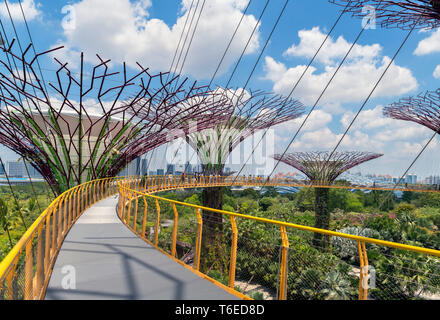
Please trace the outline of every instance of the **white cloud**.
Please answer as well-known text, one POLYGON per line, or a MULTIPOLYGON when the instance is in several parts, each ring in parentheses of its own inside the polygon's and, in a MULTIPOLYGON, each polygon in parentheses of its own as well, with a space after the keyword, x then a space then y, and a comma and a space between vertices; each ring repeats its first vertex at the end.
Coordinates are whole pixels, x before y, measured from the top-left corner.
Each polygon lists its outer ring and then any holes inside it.
MULTIPOLYGON (((79 59, 79 51, 84 51, 86 61, 96 63, 95 53, 118 62, 126 61, 128 65, 137 68, 136 61, 155 71, 168 71, 186 19, 191 1, 183 0, 182 5, 183 15, 179 17, 174 25, 170 27, 163 21, 159 19, 148 19, 148 9, 151 4, 149 0, 138 1, 120 0, 83 0, 72 5, 75 19, 75 28, 64 28, 64 39, 58 41, 66 47, 63 58, 71 62, 79 59)), ((213 73, 241 16, 245 1, 241 0, 214 0, 207 1, 200 19, 183 72, 199 78, 209 78, 213 73)), ((220 73, 225 72, 230 65, 237 59, 243 48, 243 44, 249 37, 257 21, 252 15, 246 15, 224 60, 220 73)), ((247 50, 247 54, 255 52, 259 46, 259 32, 256 32, 247 50)), ((196 21, 200 7, 193 22, 196 21)), ((181 63, 185 55, 185 51, 181 58, 181 63)), ((186 43, 189 43, 191 32, 186 43)))
POLYGON ((440 29, 438 29, 438 30, 434 32, 428 37, 420 41, 417 47, 414 52, 414 54, 419 56, 437 52, 440 52, 440 29))
MULTIPOLYGON (((285 56, 290 56, 312 58, 324 40, 326 36, 325 34, 321 32, 319 27, 315 27, 309 30, 300 30, 298 33, 300 40, 299 46, 294 44, 288 49, 284 53, 285 56)), ((341 36, 334 40, 330 38, 327 40, 317 56, 315 60, 327 64, 331 64, 335 63, 335 60, 343 58, 348 51, 352 44, 347 41, 341 36)), ((382 49, 379 44, 367 45, 363 46, 355 44, 350 54, 351 59, 366 59, 371 60, 378 56, 382 49)))
MULTIPOLYGON (((37 9, 40 5, 35 3, 34 0, 22 0, 21 4, 25 15, 26 16, 26 20, 30 21, 34 19, 42 13, 37 9)), ((8 5, 9 9, 12 19, 19 22, 24 22, 23 17, 19 2, 13 2, 8 1, 8 5)), ((5 19, 9 19, 9 15, 8 8, 3 0, 0 4, 0 13, 1 17, 5 19)))
MULTIPOLYGON (((369 46, 357 46, 340 69, 319 103, 330 107, 340 107, 338 104, 360 102, 366 98, 381 75, 387 67, 391 60, 388 56, 380 56, 381 47, 377 44, 369 46)), ((326 64, 322 72, 312 65, 296 89, 294 96, 299 98, 304 104, 313 104, 317 99, 337 68, 336 59, 341 57, 351 44, 340 37, 335 41, 329 38, 329 52, 321 56, 320 61, 326 64)), ((410 69, 392 63, 381 82, 374 92, 373 97, 390 97, 407 93, 418 88, 418 84, 410 69)), ((306 65, 297 65, 288 69, 285 64, 267 56, 265 60, 265 78, 273 82, 273 90, 278 93, 289 94, 294 85, 298 80, 305 69, 306 65)), ((325 35, 320 32, 318 27, 313 29, 300 31, 300 44, 287 49, 288 54, 309 58, 320 39, 325 35)))
POLYGON ((440 79, 440 65, 438 65, 435 69, 433 73, 434 78, 439 79, 440 79))
MULTIPOLYGON (((302 132, 319 130, 326 127, 330 123, 331 123, 333 118, 331 114, 326 112, 322 110, 314 110, 310 115, 301 131, 302 132)), ((292 136, 304 121, 307 115, 306 114, 302 116, 293 120, 288 121, 273 127, 277 135, 284 136, 282 135, 292 136)))

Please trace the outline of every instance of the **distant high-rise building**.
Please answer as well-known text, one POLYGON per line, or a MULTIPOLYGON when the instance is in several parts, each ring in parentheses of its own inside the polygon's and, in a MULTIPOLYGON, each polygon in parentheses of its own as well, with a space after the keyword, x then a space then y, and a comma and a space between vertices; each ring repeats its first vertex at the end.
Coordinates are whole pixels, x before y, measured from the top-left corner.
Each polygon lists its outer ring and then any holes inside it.
POLYGON ((135 159, 124 168, 118 175, 121 176, 129 176, 138 175, 139 169, 138 171, 139 161, 138 159, 135 159))
POLYGON ((0 165, 0 175, 4 175, 5 173, 5 169, 1 163, 0 165))
MULTIPOLYGON (((27 163, 27 167, 29 172, 29 174, 31 178, 43 178, 41 174, 31 165, 27 163)), ((26 175, 27 177, 27 174, 26 175)))
POLYGON ((406 177, 406 181, 404 182, 411 184, 416 184, 417 182, 417 175, 413 174, 408 174, 406 177))
POLYGON ((174 174, 175 172, 175 165, 173 164, 167 164, 167 168, 166 173, 169 174, 174 174))
POLYGON ((184 171, 188 174, 192 174, 193 172, 193 166, 188 162, 190 161, 188 161, 185 166, 186 171, 184 171))
POLYGON ((164 175, 164 169, 157 169, 157 175, 164 175))
POLYGON ((8 174, 10 177, 14 177, 21 178, 25 176, 26 175, 26 171, 23 162, 19 162, 15 161, 16 162, 8 162, 8 174))
POLYGON ((429 184, 440 184, 440 177, 438 176, 430 176, 426 178, 426 182, 429 184))

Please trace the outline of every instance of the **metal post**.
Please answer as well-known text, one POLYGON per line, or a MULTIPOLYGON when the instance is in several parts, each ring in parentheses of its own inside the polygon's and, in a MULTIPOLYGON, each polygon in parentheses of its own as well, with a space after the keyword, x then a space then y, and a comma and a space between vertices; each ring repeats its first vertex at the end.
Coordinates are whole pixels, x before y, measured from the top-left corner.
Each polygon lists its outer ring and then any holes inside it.
POLYGON ((235 282, 236 262, 237 245, 238 235, 238 230, 236 224, 235 218, 234 216, 230 216, 231 223, 232 229, 232 234, 231 255, 230 260, 229 277, 228 286, 232 288, 236 287, 235 286, 235 282))
POLYGON ((156 217, 155 234, 154 246, 155 245, 157 248, 158 244, 158 238, 159 230, 160 212, 160 208, 159 203, 157 199, 155 199, 156 207, 157 216, 156 217))
POLYGON ((282 256, 281 255, 280 277, 280 281, 279 300, 286 300, 287 298, 287 281, 288 261, 288 257, 289 243, 287 234, 285 226, 280 226, 282 242, 281 252, 282 256))
POLYGON ((198 222, 197 227, 197 231, 196 244, 194 262, 194 269, 198 271, 200 267, 201 246, 202 236, 202 232, 203 222, 199 208, 196 208, 197 220, 198 222))
POLYGON ((176 257, 176 244, 177 240, 178 222, 178 212, 175 203, 172 203, 173 210, 174 214, 174 222, 172 236, 171 256, 176 257))

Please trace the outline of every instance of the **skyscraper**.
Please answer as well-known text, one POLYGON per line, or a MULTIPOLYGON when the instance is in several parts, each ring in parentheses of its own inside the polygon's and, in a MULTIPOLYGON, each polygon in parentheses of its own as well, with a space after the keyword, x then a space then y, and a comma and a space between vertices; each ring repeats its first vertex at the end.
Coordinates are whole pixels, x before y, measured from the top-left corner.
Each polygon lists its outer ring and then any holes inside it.
POLYGON ((167 164, 167 168, 166 173, 169 174, 174 174, 175 172, 175 165, 173 164, 167 164))

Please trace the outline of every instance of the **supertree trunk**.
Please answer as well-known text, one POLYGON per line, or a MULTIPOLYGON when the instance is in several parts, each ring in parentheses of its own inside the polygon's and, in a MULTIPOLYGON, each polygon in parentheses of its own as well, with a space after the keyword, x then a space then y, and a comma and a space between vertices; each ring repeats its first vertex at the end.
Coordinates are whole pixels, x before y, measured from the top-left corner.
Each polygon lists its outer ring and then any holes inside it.
MULTIPOLYGON (((209 211, 203 211, 202 214, 203 223, 202 244, 200 270, 203 272, 208 272, 211 270, 217 270, 221 272, 225 271, 227 267, 227 258, 224 245, 223 244, 223 233, 224 227, 222 214, 209 211)), ((210 188, 204 188, 202 192, 202 206, 221 210, 223 205, 223 192, 222 187, 212 187, 210 188)))
MULTIPOLYGON (((315 188, 315 223, 314 227, 321 229, 329 230, 330 226, 329 198, 329 188, 315 188)), ((314 233, 313 244, 315 246, 324 249, 330 248, 330 239, 328 235, 324 235, 320 233, 314 233)))

